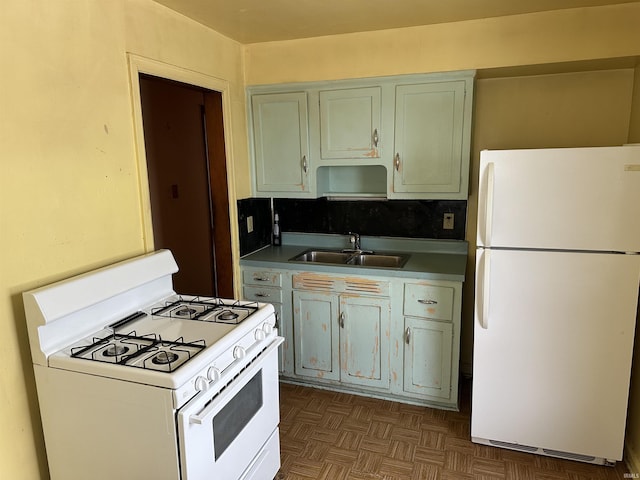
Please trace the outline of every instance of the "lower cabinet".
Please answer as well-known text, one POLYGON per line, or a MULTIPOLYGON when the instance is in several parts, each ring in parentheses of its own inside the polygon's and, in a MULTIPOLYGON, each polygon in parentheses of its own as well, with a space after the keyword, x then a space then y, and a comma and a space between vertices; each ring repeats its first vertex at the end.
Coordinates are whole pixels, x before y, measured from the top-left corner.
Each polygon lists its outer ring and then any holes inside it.
POLYGON ((295 374, 305 376, 328 380, 340 380, 338 345, 339 341, 339 328, 337 324, 338 310, 338 295, 322 292, 293 291, 293 314, 295 361, 295 374))
POLYGON ((401 309, 398 313, 403 325, 402 342, 394 376, 403 380, 394 386, 397 393, 412 399, 435 403, 448 407, 457 408, 458 402, 459 353, 460 335, 462 282, 454 282, 418 280, 405 280, 402 286, 401 309))
POLYGON ((360 275, 326 274, 279 269, 258 269, 243 267, 243 295, 247 299, 273 303, 277 313, 279 332, 285 339, 280 355, 281 378, 286 381, 420 405, 458 410, 458 388, 462 282, 440 281, 360 275))
POLYGON ((448 400, 451 396, 452 348, 453 328, 451 323, 446 323, 414 318, 405 318, 404 377, 403 390, 408 393, 440 398, 448 400))
POLYGON ((389 348, 390 302, 388 298, 342 295, 333 293, 293 290, 293 320, 295 340, 295 373, 298 375, 368 387, 389 388, 389 348))
POLYGON ((279 370, 281 374, 286 375, 293 374, 293 355, 292 340, 291 303, 285 295, 285 291, 291 291, 285 287, 288 282, 289 275, 287 270, 243 268, 242 273, 243 289, 242 299, 273 304, 276 316, 276 325, 279 333, 285 340, 278 352, 279 356, 279 370))

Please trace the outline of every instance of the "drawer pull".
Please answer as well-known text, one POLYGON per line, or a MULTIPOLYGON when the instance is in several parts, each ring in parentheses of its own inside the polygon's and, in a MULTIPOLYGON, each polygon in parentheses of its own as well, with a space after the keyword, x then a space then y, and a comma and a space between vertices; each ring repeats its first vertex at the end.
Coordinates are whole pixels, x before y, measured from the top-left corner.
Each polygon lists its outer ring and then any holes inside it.
POLYGON ((418 299, 417 301, 422 304, 429 305, 434 305, 438 303, 437 301, 433 300, 418 299))
POLYGON ((411 331, 409 327, 406 328, 405 337, 405 341, 408 346, 410 343, 411 331))
POLYGON ((271 296, 271 295, 267 293, 263 293, 257 292, 259 293, 255 293, 255 297, 263 298, 267 298, 271 296))
POLYGON ((267 282, 271 280, 267 277, 254 277, 254 280, 256 281, 263 282, 267 282))

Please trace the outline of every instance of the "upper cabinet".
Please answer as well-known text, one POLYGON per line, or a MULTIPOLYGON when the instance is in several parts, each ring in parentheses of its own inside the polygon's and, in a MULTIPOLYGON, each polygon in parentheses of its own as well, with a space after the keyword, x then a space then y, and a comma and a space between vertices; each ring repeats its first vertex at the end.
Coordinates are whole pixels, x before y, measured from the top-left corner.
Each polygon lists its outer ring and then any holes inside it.
POLYGON ((395 129, 393 171, 393 192, 398 193, 422 193, 427 192, 440 195, 466 195, 468 171, 463 171, 463 154, 465 99, 465 81, 460 81, 444 82, 397 86, 395 98, 395 129))
POLYGON ((254 195, 259 196, 294 197, 377 197, 393 199, 466 199, 468 194, 470 146, 474 71, 373 78, 342 81, 252 87, 248 89, 252 130, 250 135, 254 195))
POLYGON ((293 92, 255 95, 251 97, 253 140, 254 185, 257 196, 270 196, 274 194, 286 197, 290 194, 309 194, 309 140, 307 98, 306 92, 293 92))
POLYGON ((320 160, 339 159, 363 159, 380 158, 378 146, 381 121, 381 87, 376 87, 346 89, 326 90, 319 92, 320 116, 320 160))

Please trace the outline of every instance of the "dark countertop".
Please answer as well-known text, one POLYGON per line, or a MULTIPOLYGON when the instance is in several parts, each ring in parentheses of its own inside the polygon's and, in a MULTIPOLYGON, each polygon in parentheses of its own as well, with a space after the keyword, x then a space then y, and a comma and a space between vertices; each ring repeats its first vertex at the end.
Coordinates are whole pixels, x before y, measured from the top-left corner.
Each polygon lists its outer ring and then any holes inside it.
POLYGON ((362 250, 373 250, 377 253, 385 252, 409 254, 409 259, 402 268, 377 268, 365 266, 341 265, 306 262, 295 262, 290 260, 304 251, 313 248, 319 250, 349 248, 346 237, 342 235, 283 234, 283 246, 269 246, 247 255, 240 260, 240 265, 257 268, 277 268, 294 270, 352 274, 357 272, 363 275, 463 282, 465 278, 468 245, 467 241, 441 240, 424 240, 375 237, 362 237, 362 250))

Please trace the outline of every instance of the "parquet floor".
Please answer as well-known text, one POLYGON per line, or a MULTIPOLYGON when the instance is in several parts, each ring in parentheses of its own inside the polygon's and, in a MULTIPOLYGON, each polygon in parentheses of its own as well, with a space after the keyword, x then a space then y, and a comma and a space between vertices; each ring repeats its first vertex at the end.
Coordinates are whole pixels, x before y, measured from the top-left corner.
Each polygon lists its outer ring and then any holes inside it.
POLYGON ((612 480, 623 480, 627 471, 622 461, 613 468, 598 466, 474 444, 470 440, 469 381, 462 385, 461 412, 452 412, 280 383, 281 420, 280 425, 282 467, 276 480, 306 480, 311 479, 334 480, 612 480))

